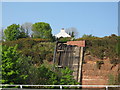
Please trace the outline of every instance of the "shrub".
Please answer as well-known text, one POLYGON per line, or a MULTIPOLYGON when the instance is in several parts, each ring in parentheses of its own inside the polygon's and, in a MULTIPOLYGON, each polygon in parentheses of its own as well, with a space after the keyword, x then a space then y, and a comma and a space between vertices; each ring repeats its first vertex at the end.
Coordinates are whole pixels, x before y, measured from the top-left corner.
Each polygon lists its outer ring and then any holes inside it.
POLYGON ((2 55, 2 83, 13 84, 21 84, 27 77, 27 75, 23 74, 21 74, 21 69, 19 68, 19 64, 18 63, 20 60, 21 59, 19 55, 16 50, 17 46, 13 47, 11 47, 3 46, 2 55))
POLYGON ((70 37, 66 37, 64 38, 62 37, 57 40, 60 42, 64 42, 71 41, 73 39, 70 37))
POLYGON ((90 36, 79 38, 75 40, 86 40, 86 51, 85 52, 91 51, 90 52, 91 55, 100 59, 104 59, 104 57, 112 59, 114 59, 118 58, 119 54, 120 56, 119 52, 120 50, 119 49, 119 45, 120 37, 115 35, 110 35, 112 36, 107 36, 102 38, 90 36))
POLYGON ((120 62, 120 60, 115 59, 111 59, 113 60, 110 60, 110 63, 114 65, 119 64, 120 62))
POLYGON ((112 74, 108 75, 109 80, 108 78, 108 84, 110 85, 114 85, 116 83, 114 75, 113 76, 112 74))

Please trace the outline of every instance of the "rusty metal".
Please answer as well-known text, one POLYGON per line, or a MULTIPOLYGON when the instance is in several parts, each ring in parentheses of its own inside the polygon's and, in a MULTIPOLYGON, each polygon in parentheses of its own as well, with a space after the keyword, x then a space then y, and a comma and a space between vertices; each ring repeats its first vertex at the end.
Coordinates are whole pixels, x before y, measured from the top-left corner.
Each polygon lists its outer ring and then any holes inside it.
POLYGON ((70 45, 75 45, 79 47, 85 47, 85 40, 81 41, 69 41, 65 44, 70 45))

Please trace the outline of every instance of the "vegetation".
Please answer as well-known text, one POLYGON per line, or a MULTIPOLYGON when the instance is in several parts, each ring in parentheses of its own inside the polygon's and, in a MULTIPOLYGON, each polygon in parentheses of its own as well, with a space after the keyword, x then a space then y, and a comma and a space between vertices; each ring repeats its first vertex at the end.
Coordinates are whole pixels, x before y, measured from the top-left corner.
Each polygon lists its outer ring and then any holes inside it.
POLYGON ((64 69, 62 69, 58 71, 55 72, 44 66, 44 64, 40 64, 42 65, 36 67, 35 65, 34 67, 34 63, 33 65, 31 61, 32 58, 31 57, 25 58, 27 57, 22 57, 18 56, 18 53, 17 55, 15 48, 17 47, 8 47, 7 51, 5 46, 5 49, 3 51, 3 56, 2 54, 3 58, 2 67, 2 72, 3 75, 2 80, 3 78, 2 83, 13 84, 39 84, 43 85, 47 84, 51 85, 58 84, 75 84, 75 80, 73 78, 72 80, 71 72, 68 68, 64 69), (62 75, 59 75, 60 74, 62 75))
MULTIPOLYGON (((53 63, 52 65, 53 54, 55 43, 52 41, 55 41, 55 37, 52 36, 52 30, 49 24, 43 22, 39 22, 34 24, 28 23, 26 23, 21 26, 19 25, 13 24, 7 27, 8 28, 4 30, 5 41, 2 42, 2 54, 1 52, 2 60, 2 65, 0 65, 2 68, 2 83, 5 84, 48 84, 55 85, 59 84, 60 85, 64 85, 79 84, 78 82, 74 80, 72 75, 72 71, 67 67, 61 69, 55 68, 55 70, 53 70, 53 63), (30 35, 31 30, 34 31, 30 35), (32 35, 33 37, 29 36, 32 35)), ((111 63, 115 65, 120 63, 120 59, 119 61, 120 55, 120 37, 113 34, 110 36, 108 36, 101 38, 90 35, 83 35, 83 37, 75 40, 86 40, 86 48, 85 53, 90 52, 90 55, 104 60, 104 58, 109 58, 111 63)), ((71 38, 60 38, 58 41, 64 42, 74 40, 71 38)), ((110 83, 112 84, 116 83, 112 80, 117 80, 112 76, 109 76, 110 83)), ((70 29, 68 33, 75 37, 75 33, 76 31, 70 29)), ((97 61, 97 66, 100 70, 100 68, 103 63, 103 61, 97 61)), ((120 76, 119 74, 118 77, 120 76)))
POLYGON ((107 76, 109 77, 108 81, 109 85, 115 85, 116 84, 116 80, 114 75, 111 74, 107 76))
POLYGON ((20 30, 20 25, 13 24, 9 26, 8 25, 7 30, 6 28, 4 32, 5 36, 5 39, 8 41, 17 40, 19 37, 20 33, 19 28, 20 30))
POLYGON ((15 84, 13 83, 19 84, 20 83, 21 85, 20 81, 23 81, 27 76, 22 74, 21 76, 20 72, 21 74, 21 70, 17 67, 20 67, 18 66, 19 60, 22 58, 18 57, 18 53, 15 52, 17 52, 16 49, 17 46, 13 47, 11 47, 3 46, 2 55, 2 83, 6 83, 9 84, 7 83, 11 84, 15 84))
POLYGON ((65 42, 70 41, 74 38, 69 37, 65 37, 65 38, 62 37, 57 40, 60 42, 65 42))
POLYGON ((81 38, 75 40, 86 40, 86 52, 90 52, 91 55, 100 59, 109 58, 112 60, 117 60, 116 62, 118 63, 118 56, 120 53, 118 52, 119 50, 118 51, 118 46, 120 42, 117 41, 120 40, 120 37, 119 37, 115 35, 108 36, 101 38, 90 35, 85 35, 81 38))
POLYGON ((32 29, 33 33, 33 37, 36 38, 50 39, 52 39, 52 35, 51 32, 52 30, 49 24, 47 23, 42 22, 38 22, 38 23, 33 24, 32 29))
POLYGON ((41 22, 39 22, 34 24, 30 23, 25 23, 20 26, 21 25, 17 24, 19 25, 13 24, 7 27, 4 31, 4 37, 3 37, 6 41, 10 41, 17 40, 21 38, 26 38, 30 37, 34 38, 49 39, 51 41, 55 41, 55 38, 52 34, 52 30, 49 24, 47 23, 41 22))
POLYGON ((11 46, 15 46, 17 44, 18 45, 17 48, 18 52, 23 55, 28 57, 29 55, 32 59, 32 63, 39 65, 39 64, 43 63, 43 60, 51 61, 52 59, 53 53, 54 49, 53 51, 54 47, 54 43, 50 42, 45 42, 49 40, 43 39, 36 39, 26 38, 22 38, 24 39, 20 39, 15 41, 8 41, 3 43, 3 45, 11 46), (41 42, 43 43, 40 43, 41 42))
POLYGON ((53 53, 54 43, 49 42, 45 42, 39 43, 34 40, 27 39, 19 39, 21 40, 12 41, 10 42, 15 42, 11 44, 11 47, 8 40, 8 43, 6 42, 3 43, 2 58, 2 72, 3 77, 2 79, 2 83, 13 84, 49 84, 53 85, 56 84, 76 84, 78 83, 74 80, 72 74, 71 76, 72 71, 66 67, 66 69, 58 69, 52 70, 52 66, 49 66, 50 61, 51 63, 53 53), (19 46, 20 42, 22 44, 19 46), (27 44, 29 43, 30 45, 27 44), (45 62, 46 61, 48 62, 45 62))

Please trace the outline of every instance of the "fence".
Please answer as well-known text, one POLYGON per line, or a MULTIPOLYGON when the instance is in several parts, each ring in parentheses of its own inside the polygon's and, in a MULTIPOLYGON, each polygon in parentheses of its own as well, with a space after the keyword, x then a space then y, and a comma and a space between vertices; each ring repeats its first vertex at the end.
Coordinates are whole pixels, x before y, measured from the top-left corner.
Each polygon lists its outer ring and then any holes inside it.
MULTIPOLYGON (((119 88, 120 90, 120 85, 13 85, 1 84, 0 86, 19 86, 21 88, 3 88, 4 89, 26 89, 22 87, 27 86, 34 86, 38 87, 36 86, 47 87, 60 87, 58 88, 63 89, 63 87, 76 87, 81 88, 79 87, 86 88, 106 88, 104 89, 109 90, 110 87, 119 88)), ((1 89, 2 89, 2 88, 1 88, 1 89)))

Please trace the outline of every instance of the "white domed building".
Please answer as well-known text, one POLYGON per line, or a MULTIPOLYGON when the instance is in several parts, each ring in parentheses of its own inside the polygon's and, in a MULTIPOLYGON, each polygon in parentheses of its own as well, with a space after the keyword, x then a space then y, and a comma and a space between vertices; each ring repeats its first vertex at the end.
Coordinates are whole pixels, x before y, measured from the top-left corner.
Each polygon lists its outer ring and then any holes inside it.
POLYGON ((60 32, 61 33, 56 34, 55 36, 56 38, 65 37, 72 37, 70 35, 65 32, 64 28, 62 28, 60 32))

